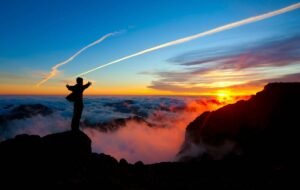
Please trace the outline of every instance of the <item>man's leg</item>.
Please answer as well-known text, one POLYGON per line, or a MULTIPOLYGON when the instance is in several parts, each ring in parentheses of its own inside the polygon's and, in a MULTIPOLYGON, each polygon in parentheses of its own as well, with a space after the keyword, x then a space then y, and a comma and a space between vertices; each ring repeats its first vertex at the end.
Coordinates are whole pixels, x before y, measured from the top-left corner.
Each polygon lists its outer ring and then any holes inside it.
POLYGON ((83 107, 84 106, 80 103, 74 103, 74 110, 73 115, 72 122, 71 126, 72 130, 79 130, 79 126, 82 113, 83 107))

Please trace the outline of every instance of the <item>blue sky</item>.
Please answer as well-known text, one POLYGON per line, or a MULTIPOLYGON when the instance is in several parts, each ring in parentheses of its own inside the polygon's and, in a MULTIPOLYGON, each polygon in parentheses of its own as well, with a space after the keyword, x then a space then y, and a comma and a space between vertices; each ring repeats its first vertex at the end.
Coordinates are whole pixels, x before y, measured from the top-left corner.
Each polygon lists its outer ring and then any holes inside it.
MULTIPOLYGON (((112 37, 84 52, 74 60, 60 68, 63 73, 45 84, 55 86, 62 85, 61 80, 70 77, 99 65, 156 45, 211 29, 215 27, 281 8, 299 2, 295 0, 171 0, 145 0, 141 1, 135 0, 86 1, 70 0, 1 0, 0 5, 0 84, 15 85, 34 85, 43 76, 39 74, 49 72, 53 65, 68 58, 78 50, 109 32, 124 31, 120 34, 112 37), (9 76, 14 76, 15 80, 8 80, 9 76), (20 80, 25 76, 27 80, 20 80)), ((274 38, 291 37, 299 34, 300 10, 296 10, 269 19, 212 35, 207 37, 140 56, 89 74, 88 79, 95 81, 95 88, 108 87, 116 90, 122 87, 133 87, 147 89, 153 81, 159 80, 156 74, 142 74, 146 72, 152 73, 166 71, 181 71, 187 69, 168 61, 173 58, 192 51, 203 51, 207 49, 244 46, 248 44, 257 44, 274 38)))

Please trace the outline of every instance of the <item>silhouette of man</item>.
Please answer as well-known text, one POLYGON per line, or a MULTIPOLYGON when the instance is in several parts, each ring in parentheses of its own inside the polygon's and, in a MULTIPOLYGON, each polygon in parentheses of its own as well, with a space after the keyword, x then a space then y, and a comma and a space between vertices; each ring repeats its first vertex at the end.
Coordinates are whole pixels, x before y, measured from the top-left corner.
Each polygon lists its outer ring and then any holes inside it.
POLYGON ((87 84, 83 85, 83 80, 81 77, 77 77, 76 80, 77 84, 73 86, 71 86, 67 84, 66 86, 68 89, 69 90, 73 92, 67 97, 71 97, 72 101, 74 102, 74 106, 73 115, 71 126, 72 130, 75 131, 79 130, 79 126, 80 120, 82 114, 83 108, 83 91, 89 87, 89 86, 93 83, 89 82, 87 84))

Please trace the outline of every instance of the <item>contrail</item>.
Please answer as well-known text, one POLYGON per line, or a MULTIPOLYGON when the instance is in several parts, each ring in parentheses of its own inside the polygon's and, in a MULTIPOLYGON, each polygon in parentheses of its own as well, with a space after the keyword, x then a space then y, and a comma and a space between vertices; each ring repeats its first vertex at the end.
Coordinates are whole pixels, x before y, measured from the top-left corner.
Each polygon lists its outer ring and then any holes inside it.
POLYGON ((203 37, 209 35, 241 26, 247 24, 270 18, 274 16, 286 13, 300 8, 300 3, 296 3, 296 4, 291 5, 275 11, 270 12, 260 15, 252 17, 235 22, 222 26, 203 32, 190 36, 172 41, 146 49, 130 55, 121 58, 102 65, 77 75, 75 76, 82 76, 94 71, 108 66, 128 59, 144 54, 164 48, 175 45, 183 43, 203 37))
POLYGON ((78 51, 73 55, 66 60, 57 64, 51 68, 51 70, 47 76, 42 80, 38 83, 37 82, 36 86, 40 86, 41 85, 53 77, 57 75, 58 71, 58 68, 68 63, 74 59, 80 54, 89 48, 96 45, 100 43, 109 37, 113 36, 114 35, 120 33, 118 32, 112 32, 114 33, 109 33, 103 36, 97 40, 89 44, 78 51))

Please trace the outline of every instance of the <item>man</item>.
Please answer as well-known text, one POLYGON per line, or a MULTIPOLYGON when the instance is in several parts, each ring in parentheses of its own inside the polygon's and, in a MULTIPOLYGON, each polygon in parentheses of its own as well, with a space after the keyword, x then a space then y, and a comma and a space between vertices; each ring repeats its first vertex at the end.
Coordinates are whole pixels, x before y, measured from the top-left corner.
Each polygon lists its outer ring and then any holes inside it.
POLYGON ((79 130, 79 125, 81 116, 83 109, 83 91, 89 87, 92 83, 90 82, 86 83, 88 84, 83 85, 83 79, 80 77, 79 76, 76 80, 77 84, 73 86, 71 86, 67 84, 66 86, 68 89, 69 90, 73 92, 71 94, 67 96, 67 99, 74 102, 74 108, 72 121, 71 126, 72 130, 75 131, 79 130))

